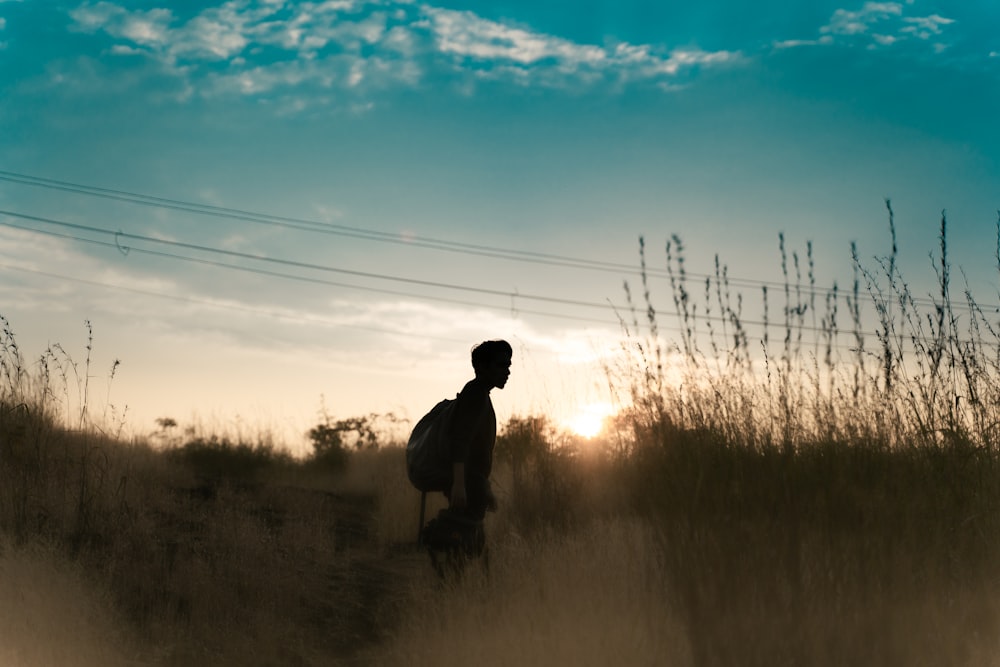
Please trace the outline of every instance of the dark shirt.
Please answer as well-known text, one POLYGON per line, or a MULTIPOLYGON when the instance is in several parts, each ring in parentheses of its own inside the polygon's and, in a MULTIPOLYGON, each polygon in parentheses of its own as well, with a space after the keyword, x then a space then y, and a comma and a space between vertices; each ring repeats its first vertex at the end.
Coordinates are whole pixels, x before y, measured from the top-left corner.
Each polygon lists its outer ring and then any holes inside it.
POLYGON ((466 384, 458 396, 449 434, 453 463, 464 463, 466 476, 488 479, 491 474, 494 448, 496 440, 496 417, 490 397, 488 384, 480 380, 474 379, 466 384))

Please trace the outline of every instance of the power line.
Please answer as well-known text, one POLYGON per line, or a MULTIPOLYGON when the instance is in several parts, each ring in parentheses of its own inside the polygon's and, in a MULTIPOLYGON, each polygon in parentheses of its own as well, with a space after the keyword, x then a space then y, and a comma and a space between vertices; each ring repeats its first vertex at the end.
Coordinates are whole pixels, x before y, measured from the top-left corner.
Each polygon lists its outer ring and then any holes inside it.
POLYGON ((58 274, 5 264, 0 264, 0 268, 88 285, 117 290, 139 295, 166 299, 182 302, 249 313, 309 324, 316 324, 337 328, 346 328, 372 332, 456 343, 463 343, 466 341, 437 336, 348 323, 331 322, 321 317, 294 316, 277 311, 260 309, 235 303, 223 302, 138 289, 125 286, 58 274))
MULTIPOLYGON (((179 260, 191 263, 271 277, 286 279, 301 282, 418 299, 471 307, 505 311, 510 309, 505 306, 448 298, 339 282, 325 279, 273 271, 254 267, 250 267, 131 246, 127 252, 135 252, 151 256, 179 260)), ((1 226, 122 251, 123 247, 119 244, 81 237, 4 222, 0 222, 1 226)), ((615 325, 619 322, 603 319, 591 318, 551 312, 517 308, 519 314, 531 315, 607 325, 615 325)))
POLYGON ((615 308, 612 304, 591 302, 532 294, 491 289, 368 272, 288 259, 276 258, 178 241, 174 241, 58 220, 4 210, 0 210, 0 215, 72 229, 110 236, 114 238, 116 247, 125 253, 131 251, 133 247, 121 245, 120 240, 131 240, 163 245, 295 268, 335 273, 388 281, 502 297, 509 299, 522 299, 556 304, 607 310, 615 308))
MULTIPOLYGON (((92 286, 117 290, 140 295, 233 310, 293 321, 343 328, 350 328, 394 335, 399 335, 451 342, 464 342, 460 340, 381 328, 330 322, 322 318, 293 316, 279 312, 250 307, 244 305, 138 289, 116 284, 69 276, 1 263, 0 268, 92 286)), ((157 256, 188 260, 218 266, 224 268, 232 268, 286 278, 301 279, 297 276, 266 272, 191 258, 152 251, 145 251, 157 256)), ((113 248, 113 244, 86 239, 74 239, 113 248)), ((660 331, 680 332, 680 328, 660 326, 660 331)), ((46 232, 40 232, 61 238, 74 238, 62 234, 46 232)), ((37 231, 4 223, 0 223, 2 225, 28 231, 37 231)), ((836 344, 836 349, 849 350, 853 348, 836 344)), ((592 320, 604 324, 619 324, 610 321, 592 320)), ((748 337, 749 340, 760 341, 755 337, 748 337)), ((539 311, 537 315, 551 315, 539 311)), ((323 284, 330 284, 326 281, 317 281, 323 284)), ((409 295, 418 298, 425 298, 418 295, 409 295)), ((310 282, 317 282, 310 279, 304 279, 310 282)), ((345 287, 357 287, 349 285, 345 287)))
MULTIPOLYGON (((201 245, 137 235, 91 226, 0 210, 0 214, 81 231, 86 231, 114 237, 114 243, 66 235, 5 223, 0 224, 19 229, 36 232, 116 249, 126 254, 133 251, 229 269, 342 287, 352 286, 317 279, 218 262, 204 259, 154 251, 142 248, 121 245, 120 239, 138 240, 184 248, 294 267, 341 273, 363 277, 379 278, 432 287, 442 287, 506 298, 536 300, 562 305, 586 307, 613 311, 616 315, 633 310, 631 306, 563 299, 552 297, 470 287, 363 272, 276 258, 271 258, 201 245)), ((621 320, 614 322, 569 316, 561 316, 570 319, 578 319, 608 325, 621 324, 621 320)), ((559 314, 518 309, 520 313, 557 317, 559 314)), ((481 303, 459 302, 462 306, 498 308, 481 303)), ((822 332, 820 328, 802 326, 802 331, 822 332)), ((764 325, 764 322, 750 320, 743 323, 751 325, 764 325)), ((720 317, 714 317, 721 324, 724 320, 720 317)), ((677 312, 664 314, 677 316, 677 312)))
MULTIPOLYGON (((308 232, 329 234, 378 242, 508 260, 548 265, 558 267, 638 275, 642 271, 636 265, 562 255, 451 241, 417 235, 401 238, 399 234, 344 225, 262 213, 226 207, 202 204, 175 199, 75 183, 3 170, 0 170, 0 180, 14 183, 135 204, 236 220, 308 232)), ((798 294, 809 296, 825 296, 830 289, 798 284, 727 276, 725 280, 730 287, 781 289, 794 288, 798 294)), ((645 270, 649 277, 680 279, 680 274, 647 266, 645 270)), ((686 279, 699 281, 719 279, 715 274, 687 272, 686 279)), ((910 297, 914 304, 936 307, 934 300, 925 297, 910 297)), ((958 310, 970 310, 966 304, 955 304, 958 310)), ((983 309, 999 308, 984 303, 983 309)))
MULTIPOLYGON (((348 323, 332 322, 321 317, 295 316, 278 311, 256 308, 236 303, 217 301, 139 289, 126 286, 48 272, 6 264, 0 264, 0 269, 20 272, 87 285, 169 300, 231 310, 307 324, 317 324, 334 328, 343 328, 454 343, 463 343, 464 341, 445 337, 348 323)), ((856 347, 838 343, 833 343, 828 346, 839 351, 856 352, 856 347)), ((680 332, 681 328, 659 326, 660 331, 680 332)), ((747 336, 747 341, 762 342, 763 338, 755 336, 747 336)), ((876 334, 869 332, 860 332, 863 338, 869 338, 876 334)), ((164 253, 153 253, 160 256, 173 257, 164 253)), ((284 275, 280 277, 297 279, 297 277, 284 275)), ((101 245, 111 245, 98 241, 92 242, 101 245)), ((65 238, 65 235, 54 234, 52 235, 65 238)), ((827 343, 822 343, 823 348, 827 348, 827 343)), ((180 259, 189 259, 179 256, 175 256, 180 259)), ((536 313, 544 316, 548 313, 536 313)), ((228 265, 219 264, 224 268, 228 265)), ((279 275, 266 273, 264 275, 279 275)), ((601 322, 607 324, 611 322, 601 322)))
POLYGON ((638 268, 634 265, 571 257, 562 255, 504 248, 444 240, 412 234, 402 239, 399 234, 332 223, 266 214, 238 209, 204 204, 72 183, 0 170, 0 180, 129 203, 231 219, 303 231, 336 235, 414 247, 419 247, 495 258, 573 268, 605 271, 637 273, 638 268))
MULTIPOLYGON (((123 233, 94 227, 7 212, 0 210, 0 214, 116 236, 114 243, 85 238, 3 222, 0 225, 21 230, 105 247, 128 253, 132 251, 158 257, 181 260, 219 268, 252 273, 265 276, 381 293, 490 309, 503 310, 507 308, 479 302, 471 302, 341 283, 318 278, 278 272, 136 247, 123 247, 118 239, 123 233)), ((547 312, 518 309, 518 313, 590 322, 606 325, 623 325, 624 321, 619 313, 623 311, 632 313, 634 318, 639 314, 633 306, 621 307, 590 303, 586 305, 613 309, 620 318, 617 322, 547 312)), ((134 235, 123 235, 129 238, 145 240, 229 255, 287 263, 279 260, 203 246, 134 235)), ((745 326, 761 326, 780 329, 788 327, 784 325, 762 321, 740 319, 740 326, 745 334, 745 326)), ((795 331, 829 335, 828 331, 820 327, 808 326, 800 322, 788 325, 795 331)), ((721 328, 733 324, 729 318, 719 315, 711 316, 706 314, 701 316, 711 328, 713 322, 721 328)), ((865 339, 878 338, 880 334, 871 331, 857 330, 843 335, 858 335, 865 339)), ((658 326, 660 330, 683 333, 685 328, 658 326)), ((679 313, 663 311, 658 315, 678 317, 679 313)), ((835 349, 853 350, 853 347, 836 344, 835 349)), ((702 333, 729 338, 719 331, 702 333)), ((747 336, 747 340, 764 341, 761 337, 747 336)), ((817 339, 811 342, 825 347, 826 343, 817 339)), ((561 301, 551 297, 539 297, 552 301, 561 301)), ((499 293, 504 296, 515 296, 507 293, 499 293)), ((567 301, 570 306, 579 302, 567 301)), ((286 262, 294 266, 302 263, 286 262)), ((409 279, 397 278, 409 282, 409 279)), ((801 346, 801 340, 795 346, 801 346)))

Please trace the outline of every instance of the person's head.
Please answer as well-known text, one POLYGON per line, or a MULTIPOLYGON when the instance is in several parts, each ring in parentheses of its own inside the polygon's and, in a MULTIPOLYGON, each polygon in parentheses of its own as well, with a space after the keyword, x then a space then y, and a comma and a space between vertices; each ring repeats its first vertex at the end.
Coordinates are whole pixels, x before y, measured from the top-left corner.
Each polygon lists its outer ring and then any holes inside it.
POLYGON ((477 378, 481 378, 489 383, 490 387, 503 388, 510 374, 510 369, 512 358, 512 348, 509 343, 503 340, 491 340, 480 343, 472 349, 471 358, 473 367, 477 378))

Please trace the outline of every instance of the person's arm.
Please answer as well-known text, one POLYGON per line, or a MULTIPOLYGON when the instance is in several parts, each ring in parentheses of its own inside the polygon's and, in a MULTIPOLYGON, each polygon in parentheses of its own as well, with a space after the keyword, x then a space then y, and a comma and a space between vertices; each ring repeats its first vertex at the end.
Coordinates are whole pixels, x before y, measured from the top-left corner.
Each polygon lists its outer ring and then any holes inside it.
POLYGON ((457 461, 453 463, 453 482, 450 497, 450 507, 457 509, 464 509, 467 503, 465 479, 465 466, 464 462, 457 461))

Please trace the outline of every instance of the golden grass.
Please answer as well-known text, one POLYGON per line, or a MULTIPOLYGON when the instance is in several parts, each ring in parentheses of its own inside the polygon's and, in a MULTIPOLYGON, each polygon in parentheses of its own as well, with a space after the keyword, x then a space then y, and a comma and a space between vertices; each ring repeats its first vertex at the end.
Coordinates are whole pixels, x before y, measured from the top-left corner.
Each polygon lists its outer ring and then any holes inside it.
MULTIPOLYGON (((35 629, 21 633, 21 621, 8 625, 18 632, 18 642, 0 642, 15 664, 116 665, 116 636, 135 637, 135 660, 147 665, 327 665, 331 656, 356 654, 378 638, 370 613, 357 614, 372 586, 355 578, 359 563, 379 558, 368 527, 372 500, 355 492, 356 483, 345 479, 342 488, 337 479, 304 465, 295 466, 262 452, 263 462, 253 463, 253 475, 204 475, 204 467, 192 467, 169 451, 156 451, 141 443, 124 443, 91 430, 68 431, 31 409, 8 411, 0 421, 0 531, 3 538, 3 614, 17 614, 13 601, 26 596, 38 602, 22 620, 35 629), (76 610, 100 625, 93 631, 82 618, 46 634, 48 626, 76 610), (38 569, 27 569, 37 541, 47 544, 54 566, 42 557, 38 569), (92 635, 107 637, 107 659, 88 648, 92 635), (62 573, 86 573, 86 590, 62 573), (80 648, 80 660, 59 658, 80 648), (66 589, 65 605, 58 605, 57 590, 66 589)), ((246 471, 246 452, 234 454, 237 471, 246 471)), ((222 448, 222 459, 235 451, 222 448)))
POLYGON ((423 666, 506 665, 691 665, 691 655, 682 626, 663 595, 662 574, 658 566, 656 542, 651 530, 641 522, 621 521, 597 523, 569 534, 552 534, 525 541, 508 534, 490 540, 489 568, 473 567, 466 572, 462 580, 448 584, 421 582, 411 590, 411 613, 404 621, 392 645, 379 657, 378 664, 423 666))
POLYGON ((125 667, 135 656, 135 647, 125 631, 114 602, 103 588, 77 564, 71 562, 60 550, 35 542, 17 546, 4 538, 0 543, 0 664, 7 667, 125 667))

